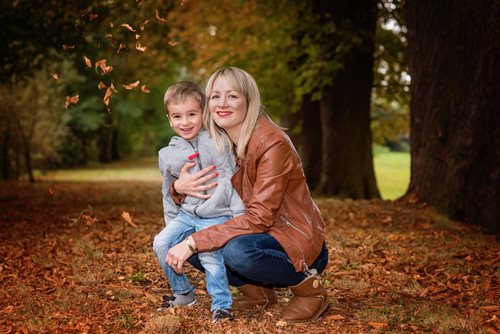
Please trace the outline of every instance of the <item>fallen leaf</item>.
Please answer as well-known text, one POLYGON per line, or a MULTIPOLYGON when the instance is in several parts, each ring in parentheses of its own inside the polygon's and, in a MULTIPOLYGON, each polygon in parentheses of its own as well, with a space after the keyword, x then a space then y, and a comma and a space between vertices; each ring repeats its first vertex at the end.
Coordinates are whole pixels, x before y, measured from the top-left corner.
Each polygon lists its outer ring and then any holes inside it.
POLYGON ((125 29, 129 30, 133 32, 137 31, 135 30, 128 24, 124 23, 125 24, 121 24, 120 26, 125 28, 125 29))
POLYGON ((368 322, 368 325, 375 329, 380 329, 387 328, 388 326, 388 324, 384 322, 368 322))
POLYGON ((71 45, 63 44, 63 50, 66 51, 70 50, 75 48, 75 45, 71 45))
POLYGON ((141 87, 141 91, 145 93, 150 93, 150 90, 145 86, 147 85, 142 85, 141 87))
POLYGON ((51 77, 55 80, 57 80, 55 81, 59 80, 59 75, 56 73, 51 73, 51 77))
POLYGON ((84 58, 86 66, 88 67, 92 67, 91 61, 88 57, 84 56, 83 58, 84 58))
POLYGON ((484 310, 489 311, 496 311, 500 310, 500 306, 494 305, 490 305, 486 306, 482 306, 478 308, 484 310))
POLYGON ((158 21, 163 23, 167 23, 167 19, 163 17, 160 16, 158 9, 155 9, 155 17, 158 21))
POLYGON ((285 327, 287 326, 287 322, 282 320, 280 320, 276 322, 276 327, 285 327))
POLYGON ((131 217, 129 213, 125 211, 123 211, 122 214, 122 218, 129 224, 135 228, 138 226, 134 223, 133 222, 131 217))
POLYGON ((136 44, 136 49, 139 51, 144 52, 147 48, 147 46, 142 46, 138 41, 136 44))
POLYGON ((175 46, 180 44, 180 42, 174 41, 170 41, 167 43, 171 46, 175 46))
POLYGON ((326 317, 326 319, 338 321, 340 320, 344 320, 345 318, 345 317, 339 314, 334 314, 336 315, 333 315, 326 317))
POLYGON ((76 95, 72 97, 68 96, 66 96, 65 106, 66 110, 72 104, 77 104, 79 100, 79 95, 76 95))
POLYGON ((126 89, 129 90, 136 88, 139 84, 140 82, 138 79, 138 81, 128 84, 121 85, 126 89))

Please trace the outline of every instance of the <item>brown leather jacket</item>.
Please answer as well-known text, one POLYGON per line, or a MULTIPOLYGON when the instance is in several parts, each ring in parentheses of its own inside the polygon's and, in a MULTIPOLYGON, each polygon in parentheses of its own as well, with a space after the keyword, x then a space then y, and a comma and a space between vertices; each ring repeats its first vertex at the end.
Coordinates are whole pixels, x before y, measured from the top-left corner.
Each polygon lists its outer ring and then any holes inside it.
POLYGON ((298 272, 303 271, 315 260, 321 251, 324 240, 324 224, 318 208, 311 198, 299 156, 289 138, 284 132, 265 117, 261 117, 258 122, 249 142, 247 150, 247 157, 243 160, 237 159, 240 169, 232 176, 232 183, 242 199, 246 208, 246 214, 231 219, 223 224, 213 226, 197 232, 192 235, 197 247, 200 252, 212 251, 221 248, 232 238, 242 235, 260 233, 269 233, 281 244, 298 272))

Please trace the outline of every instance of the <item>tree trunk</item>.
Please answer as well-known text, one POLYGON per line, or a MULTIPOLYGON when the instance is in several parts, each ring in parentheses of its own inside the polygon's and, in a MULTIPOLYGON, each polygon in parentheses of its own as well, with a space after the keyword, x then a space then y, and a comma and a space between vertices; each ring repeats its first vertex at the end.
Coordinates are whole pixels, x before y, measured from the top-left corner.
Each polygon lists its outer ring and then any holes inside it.
POLYGON ((322 170, 319 191, 324 194, 357 199, 362 198, 379 198, 380 196, 376 183, 373 165, 371 132, 370 125, 370 110, 371 90, 373 82, 374 47, 374 38, 376 26, 377 10, 377 1, 371 0, 362 1, 327 1, 320 9, 327 21, 331 16, 337 28, 342 30, 343 39, 351 35, 351 49, 344 54, 341 60, 343 68, 337 71, 330 85, 324 89, 320 103, 323 142, 322 143, 323 153, 322 170))
POLYGON ((3 180, 9 180, 11 176, 10 153, 10 122, 7 121, 4 132, 2 144, 2 176, 3 180))
POLYGON ((308 185, 311 190, 315 190, 319 184, 322 164, 322 137, 320 111, 320 106, 319 101, 311 101, 311 95, 305 95, 302 99, 300 113, 302 121, 301 142, 299 148, 299 152, 302 162, 308 185))
POLYGON ((410 109, 411 143, 411 180, 407 194, 431 205, 441 212, 454 219, 485 226, 498 234, 500 230, 500 114, 498 110, 500 86, 498 82, 500 45, 500 2, 496 0, 465 0, 458 3, 451 1, 427 1, 407 0, 409 61, 412 80, 410 109))

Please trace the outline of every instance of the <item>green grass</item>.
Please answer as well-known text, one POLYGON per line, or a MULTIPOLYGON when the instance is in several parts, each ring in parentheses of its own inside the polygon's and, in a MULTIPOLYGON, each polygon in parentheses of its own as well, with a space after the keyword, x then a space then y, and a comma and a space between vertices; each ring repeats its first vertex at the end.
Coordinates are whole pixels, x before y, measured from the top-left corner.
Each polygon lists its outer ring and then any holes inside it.
MULTIPOLYGON (((106 164, 100 164, 74 169, 56 170, 43 173, 38 171, 35 175, 37 179, 41 180, 58 181, 74 181, 91 182, 114 181, 161 181, 161 176, 155 160, 150 159, 138 161, 121 162, 106 164)), ((377 182, 382 198, 387 199, 394 199, 399 197, 404 194, 409 183, 410 175, 410 157, 409 153, 403 152, 392 152, 376 146, 375 151, 374 165, 377 182)))
POLYGON ((400 197, 406 192, 410 179, 410 154, 407 152, 392 152, 385 150, 377 149, 379 150, 375 150, 374 165, 377 182, 381 195, 383 199, 394 199, 400 197))

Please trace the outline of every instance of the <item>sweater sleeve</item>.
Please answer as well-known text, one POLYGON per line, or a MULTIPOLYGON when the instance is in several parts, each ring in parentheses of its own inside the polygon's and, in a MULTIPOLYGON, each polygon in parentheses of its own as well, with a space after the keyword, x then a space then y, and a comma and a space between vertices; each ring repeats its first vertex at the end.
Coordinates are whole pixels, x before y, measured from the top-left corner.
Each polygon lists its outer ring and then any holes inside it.
POLYGON ((173 189, 173 182, 175 181, 175 177, 169 172, 166 163, 159 153, 159 168, 162 175, 162 198, 165 226, 171 220, 176 217, 179 211, 179 206, 174 202, 173 198, 170 194, 170 189, 173 189))
POLYGON ((289 144, 284 139, 274 141, 270 146, 258 145, 256 154, 257 158, 256 162, 257 164, 255 181, 250 199, 246 204, 246 213, 237 217, 231 219, 222 224, 212 226, 206 229, 199 231, 192 235, 200 252, 212 251, 221 248, 230 240, 235 237, 242 235, 267 232, 274 225, 276 215, 286 192, 287 187, 293 168, 292 150, 289 144))

